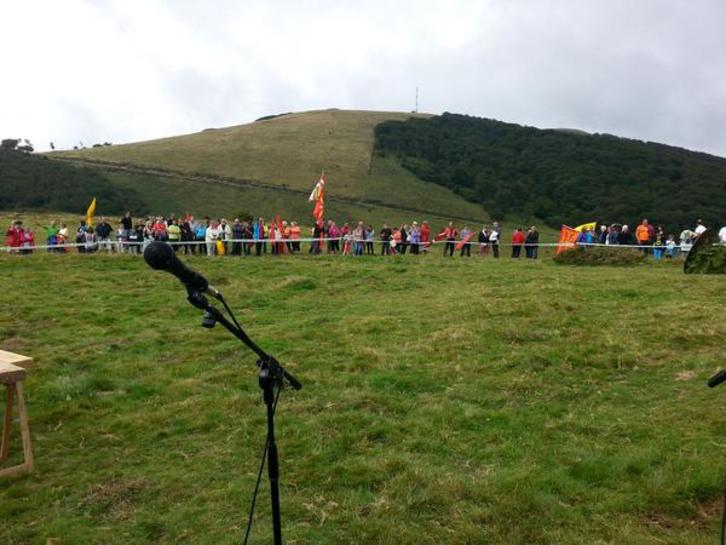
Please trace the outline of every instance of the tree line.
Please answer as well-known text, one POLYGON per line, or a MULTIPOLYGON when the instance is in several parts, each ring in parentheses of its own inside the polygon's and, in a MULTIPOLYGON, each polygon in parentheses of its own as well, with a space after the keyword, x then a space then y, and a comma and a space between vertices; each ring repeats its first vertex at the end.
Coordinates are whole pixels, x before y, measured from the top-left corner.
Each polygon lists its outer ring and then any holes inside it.
POLYGON ((448 187, 468 200, 482 204, 492 217, 519 216, 536 216, 554 228, 564 223, 574 225, 593 220, 611 223, 637 223, 644 217, 673 229, 692 225, 701 217, 708 225, 715 226, 726 221, 726 159, 685 149, 602 134, 592 135, 553 129, 545 130, 476 117, 446 113, 441 116, 384 122, 375 128, 375 153, 396 156, 404 167, 421 179, 448 187))
POLYGON ((92 168, 75 166, 43 156, 24 152, 7 148, 0 148, 0 210, 25 209, 44 209, 77 213, 83 213, 94 196, 102 204, 104 213, 122 213, 127 210, 133 210, 138 213, 146 213, 148 207, 134 190, 116 187, 102 172, 92 168))

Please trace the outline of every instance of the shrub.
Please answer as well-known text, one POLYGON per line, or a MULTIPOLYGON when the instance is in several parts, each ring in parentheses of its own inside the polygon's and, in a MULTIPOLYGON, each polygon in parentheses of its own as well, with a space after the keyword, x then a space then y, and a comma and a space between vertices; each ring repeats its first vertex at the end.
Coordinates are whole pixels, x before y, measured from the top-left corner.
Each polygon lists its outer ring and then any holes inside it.
POLYGON ((565 251, 553 258, 557 264, 584 266, 610 265, 619 266, 630 266, 639 264, 645 262, 645 257, 637 248, 626 249, 621 246, 617 248, 589 247, 579 247, 565 251))

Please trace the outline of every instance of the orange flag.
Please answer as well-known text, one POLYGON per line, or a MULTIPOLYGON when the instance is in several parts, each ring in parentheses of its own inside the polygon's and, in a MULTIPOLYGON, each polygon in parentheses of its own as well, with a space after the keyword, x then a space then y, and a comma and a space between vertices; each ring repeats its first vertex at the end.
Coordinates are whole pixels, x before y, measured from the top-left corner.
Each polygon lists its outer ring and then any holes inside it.
POLYGON ((559 243, 556 251, 556 255, 558 255, 562 252, 566 251, 575 247, 579 233, 578 231, 566 225, 562 225, 560 234, 559 243))
POLYGON ((313 215, 317 222, 322 222, 324 210, 325 186, 325 176, 323 172, 315 187, 312 191, 309 198, 309 202, 314 202, 313 215))

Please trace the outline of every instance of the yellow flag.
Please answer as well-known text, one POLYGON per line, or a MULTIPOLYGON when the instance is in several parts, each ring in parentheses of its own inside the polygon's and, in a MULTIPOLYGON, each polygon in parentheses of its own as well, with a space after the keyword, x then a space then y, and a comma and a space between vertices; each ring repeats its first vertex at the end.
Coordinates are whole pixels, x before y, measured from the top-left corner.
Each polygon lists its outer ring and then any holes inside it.
POLYGON ((87 225, 90 226, 92 225, 95 212, 96 208, 96 198, 94 197, 87 210, 86 217, 87 215, 87 225))
POLYGON ((576 227, 575 226, 575 230, 578 232, 582 232, 583 228, 587 231, 595 231, 596 227, 596 221, 591 222, 583 224, 576 227))

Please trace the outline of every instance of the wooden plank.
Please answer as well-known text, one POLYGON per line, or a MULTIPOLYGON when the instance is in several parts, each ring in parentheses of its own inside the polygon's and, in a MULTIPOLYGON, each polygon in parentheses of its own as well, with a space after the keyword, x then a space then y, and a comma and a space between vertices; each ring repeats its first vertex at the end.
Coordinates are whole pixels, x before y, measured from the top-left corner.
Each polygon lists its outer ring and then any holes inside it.
POLYGON ((6 387, 6 410, 4 416, 2 435, 2 439, 0 445, 0 462, 5 461, 9 456, 9 445, 11 437, 12 424, 13 420, 12 418, 14 397, 16 391, 15 384, 8 384, 6 387))
POLYGON ((32 365, 33 359, 27 356, 22 355, 2 350, 0 350, 0 364, 4 363, 13 365, 21 367, 28 370, 32 365))
POLYGON ((21 367, 12 364, 0 362, 0 383, 7 384, 16 383, 24 380, 26 375, 26 370, 21 367))

